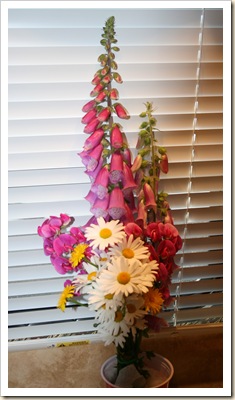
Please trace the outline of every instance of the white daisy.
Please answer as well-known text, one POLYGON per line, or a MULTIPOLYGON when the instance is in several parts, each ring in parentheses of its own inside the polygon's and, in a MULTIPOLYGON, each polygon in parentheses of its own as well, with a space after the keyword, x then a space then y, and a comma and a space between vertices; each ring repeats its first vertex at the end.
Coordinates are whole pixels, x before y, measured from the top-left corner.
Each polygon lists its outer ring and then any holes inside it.
POLYGON ((88 300, 89 308, 96 311, 100 309, 104 309, 107 313, 107 310, 112 310, 116 311, 119 306, 122 305, 122 296, 115 296, 112 294, 106 292, 106 294, 102 288, 101 288, 99 279, 96 280, 96 281, 92 283, 91 287, 87 290, 88 294, 88 300))
POLYGON ((122 242, 114 246, 110 249, 109 254, 112 256, 123 256, 131 262, 138 260, 140 261, 147 260, 150 254, 149 253, 148 248, 144 246, 144 243, 139 237, 134 240, 134 236, 130 235, 128 239, 124 238, 122 242))
POLYGON ((130 294, 135 293, 147 292, 149 287, 151 287, 155 278, 154 271, 158 267, 155 261, 141 266, 137 260, 130 264, 128 260, 125 257, 121 256, 120 257, 112 259, 112 262, 107 263, 108 267, 107 270, 103 270, 100 277, 101 289, 106 293, 110 293, 116 295, 121 293, 126 296, 130 294))
POLYGON ((108 246, 112 246, 116 244, 116 243, 120 243, 125 236, 124 228, 123 224, 118 221, 120 220, 112 220, 107 222, 101 217, 97 219, 97 224, 92 224, 85 229, 85 234, 86 238, 90 241, 90 245, 101 250, 105 250, 108 246))
POLYGON ((130 325, 134 325, 136 321, 136 319, 144 318, 146 311, 142 309, 142 308, 144 304, 144 300, 142 296, 139 296, 134 294, 127 297, 125 307, 126 305, 125 317, 124 317, 126 322, 130 325))
POLYGON ((98 332, 102 334, 105 338, 106 343, 105 344, 115 343, 115 345, 124 343, 124 339, 128 334, 130 330, 130 329, 124 318, 124 313, 121 308, 118 308, 115 312, 112 319, 99 324, 98 328, 98 332))

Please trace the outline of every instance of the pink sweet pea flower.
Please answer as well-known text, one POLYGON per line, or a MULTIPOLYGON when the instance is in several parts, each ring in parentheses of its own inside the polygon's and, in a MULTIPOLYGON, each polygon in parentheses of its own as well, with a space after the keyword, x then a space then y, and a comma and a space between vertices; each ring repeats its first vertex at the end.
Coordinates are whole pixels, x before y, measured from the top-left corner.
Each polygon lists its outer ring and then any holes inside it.
POLYGON ((47 256, 49 256, 53 254, 54 252, 53 243, 53 239, 51 238, 45 238, 43 242, 44 254, 47 256))
POLYGON ((96 111, 94 108, 92 109, 85 114, 87 115, 83 116, 83 117, 81 121, 83 124, 87 124, 93 120, 96 115, 96 111))
POLYGON ((149 224, 148 225, 146 229, 146 235, 150 238, 152 242, 156 243, 157 241, 161 240, 162 235, 159 227, 160 223, 158 222, 153 222, 149 224))
POLYGON ((86 239, 83 233, 80 228, 76 227, 72 227, 70 230, 70 232, 71 236, 75 238, 77 242, 78 243, 82 243, 86 242, 86 239))
POLYGON ((97 118, 96 116, 95 118, 90 121, 86 126, 83 131, 84 132, 90 134, 94 132, 98 126, 100 122, 97 118))
POLYGON ((113 153, 112 156, 111 160, 110 175, 110 182, 114 184, 116 184, 122 179, 123 173, 123 160, 121 154, 117 153, 113 153))
POLYGON ((96 147, 101 141, 104 135, 104 132, 102 128, 98 128, 100 129, 95 130, 93 134, 92 134, 86 139, 83 147, 85 151, 88 151, 96 147))
POLYGON ((55 238, 53 244, 53 245, 55 252, 58 256, 62 256, 62 255, 71 251, 76 243, 76 239, 72 236, 68 234, 61 234, 61 235, 55 238))
POLYGON ((111 108, 107 107, 105 108, 99 113, 97 117, 100 122, 102 122, 107 121, 111 113, 110 109, 111 108))
POLYGON ((45 220, 41 226, 39 226, 37 231, 38 231, 39 236, 43 237, 44 238, 48 238, 52 237, 60 232, 60 228, 62 227, 63 223, 62 219, 57 217, 51 216, 50 218, 45 220))
POLYGON ((126 109, 119 103, 115 103, 113 106, 118 117, 122 119, 129 119, 130 117, 126 109))
POLYGON ((146 210, 150 209, 152 208, 156 213, 156 207, 157 209, 156 202, 153 191, 151 187, 148 183, 146 183, 143 185, 143 189, 145 200, 145 206, 146 210))
POLYGON ((96 178, 90 190, 96 194, 98 198, 102 200, 106 195, 108 192, 109 173, 108 167, 106 166, 105 166, 101 168, 101 169, 96 177, 96 178))
POLYGON ((109 194, 108 194, 102 199, 97 198, 94 203, 91 209, 90 210, 95 216, 97 218, 101 217, 105 218, 108 216, 109 200, 109 194))
POLYGON ((126 212, 124 203, 124 199, 122 191, 119 187, 115 187, 112 191, 110 195, 110 200, 109 205, 108 212, 111 217, 112 218, 116 220, 116 219, 120 219, 126 212))
POLYGON ((55 255, 57 254, 52 254, 54 255, 51 255, 50 260, 55 269, 59 274, 63 275, 69 272, 76 271, 69 262, 67 258, 59 256, 55 255))
POLYGON ((173 243, 169 240, 162 240, 159 245, 157 251, 161 259, 162 260, 166 260, 170 258, 170 257, 174 257, 174 256, 176 253, 175 247, 173 243))
POLYGON ((111 146, 115 148, 116 149, 120 149, 123 145, 123 138, 122 133, 117 125, 115 124, 111 131, 111 146))
POLYGON ((133 238, 142 237, 143 232, 140 226, 133 222, 129 222, 131 223, 127 223, 124 228, 126 234, 129 236, 132 234, 135 237, 133 238))
POLYGON ((87 113, 88 112, 94 108, 96 104, 95 100, 92 100, 90 101, 83 106, 82 111, 87 113))

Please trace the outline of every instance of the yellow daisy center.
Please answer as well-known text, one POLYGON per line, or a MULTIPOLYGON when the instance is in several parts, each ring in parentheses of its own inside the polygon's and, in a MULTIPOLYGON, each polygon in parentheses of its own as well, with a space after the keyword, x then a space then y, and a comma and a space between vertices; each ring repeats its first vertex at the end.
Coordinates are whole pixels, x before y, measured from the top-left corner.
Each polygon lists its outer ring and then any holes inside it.
POLYGON ((94 272, 89 273, 87 279, 89 280, 93 280, 91 279, 97 275, 96 271, 92 271, 94 272))
POLYGON ((136 308, 134 304, 129 304, 131 303, 127 304, 127 306, 126 306, 129 313, 135 313, 136 312, 136 308))
POLYGON ((130 281, 130 277, 131 278, 129 273, 127 272, 120 272, 117 277, 118 284, 119 283, 124 285, 126 284, 130 281))
POLYGON ((80 262, 85 256, 85 250, 87 249, 88 245, 86 244, 78 244, 73 250, 71 253, 71 255, 69 261, 72 265, 73 268, 77 267, 77 266, 80 262))
POLYGON ((111 300, 113 299, 113 294, 109 294, 111 293, 107 294, 104 296, 106 298, 104 299, 111 300))
POLYGON ((112 236, 112 232, 111 230, 107 228, 102 228, 104 229, 101 229, 99 234, 102 239, 106 239, 112 236))
POLYGON ((122 250, 122 254, 125 258, 130 259, 134 257, 134 253, 132 249, 128 248, 126 248, 122 250))
POLYGON ((121 311, 119 309, 117 312, 116 310, 115 317, 115 322, 121 322, 123 319, 123 315, 121 311))

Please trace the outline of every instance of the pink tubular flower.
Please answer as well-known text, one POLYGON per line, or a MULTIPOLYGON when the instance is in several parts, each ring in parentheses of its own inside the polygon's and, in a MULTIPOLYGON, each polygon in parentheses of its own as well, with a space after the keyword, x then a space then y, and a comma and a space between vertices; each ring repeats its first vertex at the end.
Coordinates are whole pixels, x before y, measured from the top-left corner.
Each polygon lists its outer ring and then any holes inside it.
POLYGON ((131 165, 131 169, 133 173, 137 171, 141 166, 142 162, 142 158, 141 155, 137 155, 134 161, 132 167, 131 165))
POLYGON ((94 78, 93 78, 91 83, 94 85, 98 85, 100 83, 101 79, 99 75, 95 75, 94 78))
POLYGON ((102 167, 103 163, 103 159, 101 156, 96 167, 93 171, 86 170, 85 172, 89 177, 91 182, 95 182, 94 181, 99 172, 102 167))
POLYGON ((133 175, 130 168, 127 166, 125 162, 123 162, 123 191, 125 196, 129 193, 133 191, 136 187, 137 186, 134 180, 133 175))
POLYGON ((145 228, 146 223, 147 213, 145 209, 143 198, 138 204, 138 214, 136 220, 136 221, 140 226, 142 229, 145 228))
POLYGON ((109 194, 105 194, 107 195, 102 199, 97 198, 94 203, 90 210, 94 215, 97 218, 101 217, 105 218, 108 216, 109 198, 109 194))
POLYGON ((98 126, 100 122, 97 118, 96 116, 95 118, 90 121, 86 126, 83 131, 86 133, 90 134, 94 132, 98 126))
POLYGON ((104 135, 104 132, 102 128, 98 128, 100 129, 95 130, 86 140, 83 147, 85 151, 88 151, 96 147, 101 141, 104 135))
POLYGON ((111 79, 111 75, 107 74, 107 75, 103 77, 102 82, 102 83, 106 84, 110 83, 111 79))
POLYGON ((126 212, 124 203, 124 199, 122 191, 119 187, 115 187, 112 191, 110 195, 110 200, 109 204, 108 213, 111 217, 112 218, 116 220, 116 219, 120 219, 126 212))
POLYGON ((116 184, 122 179, 123 173, 123 160, 121 154, 117 153, 113 153, 112 156, 111 161, 110 174, 109 178, 111 183, 116 184))
POLYGON ((111 89, 110 94, 109 92, 110 99, 114 100, 118 100, 119 98, 119 93, 117 89, 116 88, 112 88, 114 89, 111 89))
POLYGON ((143 189, 145 200, 145 206, 146 210, 152 208, 156 213, 156 207, 157 209, 156 202, 153 191, 151 187, 148 183, 146 183, 143 185, 143 189))
POLYGON ((83 124, 87 124, 93 120, 96 115, 96 111, 94 108, 92 109, 85 114, 87 115, 83 116, 83 117, 81 121, 83 124))
POLYGON ((96 178, 90 190, 96 194, 98 198, 102 200, 106 195, 108 192, 109 173, 108 167, 106 166, 105 166, 101 168, 101 169, 96 177, 96 178))
POLYGON ((122 133, 116 123, 112 129, 111 134, 111 146, 115 148, 116 149, 120 149, 123 145, 123 140, 122 133))
POLYGON ((129 166, 127 167, 131 167, 131 152, 129 148, 125 148, 122 153, 123 159, 123 161, 129 166))
POLYGON ((99 162, 102 155, 103 147, 100 143, 99 145, 89 152, 84 152, 80 153, 80 156, 82 159, 83 164, 86 166, 88 172, 89 171, 94 171, 96 168, 99 162))
POLYGON ((94 108, 96 104, 95 100, 92 100, 90 101, 83 106, 82 111, 87 113, 88 112, 94 108))
POLYGON ((128 119, 131 117, 128 114, 127 110, 119 103, 115 103, 113 106, 118 117, 122 119, 128 119))
POLYGON ((92 206, 97 198, 97 196, 93 191, 92 193, 91 189, 85 197, 85 198, 89 203, 90 201, 90 203, 92 206))
POLYGON ((102 122, 107 121, 111 113, 110 109, 111 108, 107 107, 105 108, 99 113, 97 117, 100 122, 102 122))
POLYGON ((161 158, 160 164, 160 168, 162 172, 166 174, 167 172, 168 174, 168 158, 166 154, 163 154, 161 158))

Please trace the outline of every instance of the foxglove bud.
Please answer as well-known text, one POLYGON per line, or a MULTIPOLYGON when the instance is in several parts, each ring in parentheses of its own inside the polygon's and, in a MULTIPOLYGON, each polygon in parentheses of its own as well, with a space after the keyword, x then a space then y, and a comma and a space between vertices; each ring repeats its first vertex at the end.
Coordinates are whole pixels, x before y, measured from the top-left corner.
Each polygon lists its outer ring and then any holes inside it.
POLYGON ((97 130, 87 138, 85 142, 83 147, 85 151, 88 151, 96 147, 101 141, 104 135, 104 132, 102 128, 101 128, 97 130))
POLYGON ((92 100, 90 101, 83 106, 82 111, 87 113, 89 111, 94 108, 96 104, 95 100, 92 100))
POLYGON ((103 89, 103 85, 100 83, 96 85, 94 89, 90 92, 90 96, 93 97, 99 94, 99 91, 100 93, 103 89))
POLYGON ((163 154, 161 158, 160 164, 160 168, 162 172, 166 174, 167 172, 168 174, 168 158, 166 154, 163 154))
POLYGON ((114 71, 113 76, 114 80, 118 83, 122 83, 123 81, 119 73, 115 72, 114 71))
POLYGON ((107 107, 105 108, 99 113, 97 117, 100 122, 102 122, 107 121, 111 113, 110 108, 107 107))
POLYGON ((113 88, 110 92, 110 93, 109 95, 112 100, 118 100, 119 98, 119 94, 117 89, 115 88, 113 88))
POLYGON ((108 210, 109 215, 114 219, 120 219, 126 212, 124 201, 124 199, 122 191, 119 187, 115 187, 112 191, 110 195, 110 200, 108 210))
POLYGON ((95 75, 91 83, 95 85, 99 84, 101 80, 101 79, 99 75, 95 75))
POLYGON ((101 91, 95 99, 96 104, 97 103, 101 103, 103 100, 104 102, 104 100, 106 96, 106 92, 105 91, 101 91))
POLYGON ((88 112, 85 116, 84 115, 81 121, 84 124, 88 124, 96 115, 96 111, 97 110, 93 109, 89 111, 88 112))
POLYGON ((128 114, 127 110, 119 103, 115 103, 113 106, 118 117, 122 119, 128 119, 131 117, 128 114))
POLYGON ((86 126, 83 131, 86 133, 90 133, 89 134, 94 132, 99 124, 101 122, 96 118, 95 118, 91 120, 86 126))

